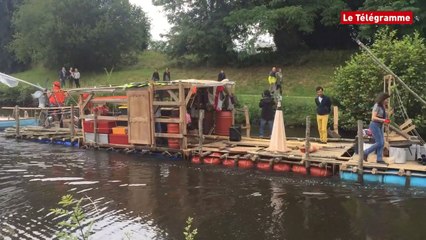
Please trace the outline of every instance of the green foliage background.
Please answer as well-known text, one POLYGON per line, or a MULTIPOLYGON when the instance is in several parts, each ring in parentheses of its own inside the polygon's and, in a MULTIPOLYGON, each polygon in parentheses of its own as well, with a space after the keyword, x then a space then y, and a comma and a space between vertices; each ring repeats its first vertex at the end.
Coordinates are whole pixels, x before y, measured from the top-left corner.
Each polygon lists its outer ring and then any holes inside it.
MULTIPOLYGON (((337 69, 331 86, 336 102, 340 105, 341 113, 340 123, 342 127, 351 128, 356 125, 356 120, 363 120, 368 123, 371 116, 371 109, 374 103, 374 99, 378 93, 383 92, 383 77, 386 73, 374 63, 367 53, 360 52, 356 54, 341 67, 337 69)), ((426 100, 426 47, 423 38, 417 33, 398 38, 396 31, 390 31, 387 29, 383 29, 376 34, 376 38, 374 43, 370 48, 374 54, 420 96, 426 100)), ((426 107, 406 90, 401 85, 397 84, 397 88, 409 116, 412 117, 418 127, 426 127, 426 107)), ((401 124, 403 120, 402 109, 396 103, 395 98, 391 98, 391 105, 396 106, 395 110, 395 119, 401 124)))

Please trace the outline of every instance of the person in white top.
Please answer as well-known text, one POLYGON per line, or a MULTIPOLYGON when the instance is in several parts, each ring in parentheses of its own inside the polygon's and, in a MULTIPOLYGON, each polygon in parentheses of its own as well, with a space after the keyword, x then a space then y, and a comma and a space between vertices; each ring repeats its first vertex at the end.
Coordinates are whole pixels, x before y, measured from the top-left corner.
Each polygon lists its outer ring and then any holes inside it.
POLYGON ((80 71, 79 73, 78 68, 76 68, 74 69, 74 73, 73 75, 76 88, 80 88, 80 71))

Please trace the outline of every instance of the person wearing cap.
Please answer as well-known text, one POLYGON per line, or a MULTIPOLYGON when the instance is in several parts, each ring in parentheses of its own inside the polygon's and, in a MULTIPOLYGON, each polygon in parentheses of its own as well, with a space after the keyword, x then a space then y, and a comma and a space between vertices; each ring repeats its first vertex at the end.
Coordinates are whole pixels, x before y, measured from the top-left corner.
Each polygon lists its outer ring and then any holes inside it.
POLYGON ((271 95, 271 93, 269 90, 265 90, 259 103, 259 107, 261 108, 261 117, 260 122, 259 137, 264 137, 264 130, 266 125, 268 124, 271 133, 272 131, 273 123, 275 112, 275 106, 276 104, 274 100, 271 95))

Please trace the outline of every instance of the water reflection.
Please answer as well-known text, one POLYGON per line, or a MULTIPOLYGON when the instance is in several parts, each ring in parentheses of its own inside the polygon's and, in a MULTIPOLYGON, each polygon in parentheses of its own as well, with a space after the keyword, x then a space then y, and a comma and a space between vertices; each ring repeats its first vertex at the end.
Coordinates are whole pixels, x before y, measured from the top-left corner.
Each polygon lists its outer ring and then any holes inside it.
POLYGON ((95 221, 93 239, 183 239, 183 230, 188 216, 194 217, 194 227, 199 229, 198 239, 423 239, 426 230, 422 227, 426 214, 425 190, 374 185, 362 186, 356 184, 343 182, 337 179, 308 178, 293 174, 280 174, 205 166, 195 166, 188 163, 155 158, 136 154, 128 155, 113 152, 91 151, 25 142, 17 142, 0 139, 0 191, 0 238, 25 239, 49 239, 53 237, 57 229, 53 215, 49 215, 49 209, 54 207, 62 195, 70 193, 77 198, 86 197, 91 198, 83 205, 89 217, 95 221))

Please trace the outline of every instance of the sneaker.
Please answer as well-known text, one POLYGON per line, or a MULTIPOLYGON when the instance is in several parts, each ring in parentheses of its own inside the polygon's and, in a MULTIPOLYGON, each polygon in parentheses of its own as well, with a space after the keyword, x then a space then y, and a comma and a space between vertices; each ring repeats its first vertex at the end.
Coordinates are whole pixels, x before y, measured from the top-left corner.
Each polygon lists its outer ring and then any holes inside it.
POLYGON ((368 155, 364 154, 363 156, 363 160, 366 162, 368 162, 367 158, 368 160, 368 155))
POLYGON ((382 164, 389 165, 385 162, 383 161, 377 161, 377 164, 382 164))

